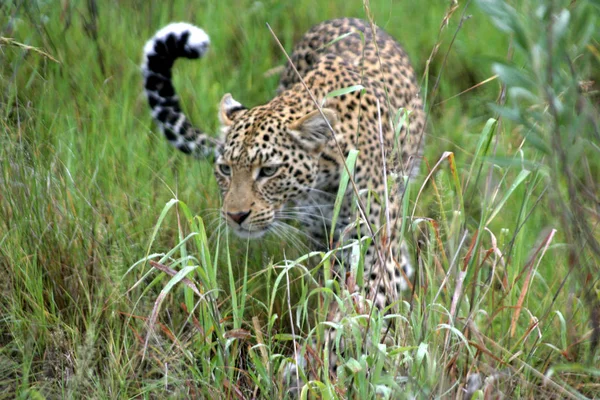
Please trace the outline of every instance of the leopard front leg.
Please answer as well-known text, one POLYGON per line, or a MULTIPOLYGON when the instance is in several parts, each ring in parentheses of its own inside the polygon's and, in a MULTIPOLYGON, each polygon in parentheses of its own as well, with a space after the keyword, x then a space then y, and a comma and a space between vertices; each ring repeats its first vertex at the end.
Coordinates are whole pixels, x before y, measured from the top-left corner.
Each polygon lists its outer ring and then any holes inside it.
POLYGON ((375 246, 370 246, 367 250, 365 255, 364 282, 364 292, 368 299, 372 300, 375 307, 381 310, 397 301, 400 293, 410 287, 409 281, 415 271, 410 261, 408 250, 405 241, 400 241, 394 234, 389 249, 379 249, 380 254, 375 246), (384 265, 382 268, 382 258, 384 261, 384 265))

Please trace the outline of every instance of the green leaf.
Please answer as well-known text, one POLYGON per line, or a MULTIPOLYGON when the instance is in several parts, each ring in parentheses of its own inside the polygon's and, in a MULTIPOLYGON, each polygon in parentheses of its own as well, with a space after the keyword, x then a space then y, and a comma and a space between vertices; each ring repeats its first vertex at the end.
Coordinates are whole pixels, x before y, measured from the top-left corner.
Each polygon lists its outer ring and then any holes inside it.
POLYGON ((352 31, 343 34, 335 38, 329 42, 322 46, 317 49, 317 51, 322 50, 349 36, 354 34, 358 32, 352 31))
POLYGON ((559 310, 555 310, 555 313, 558 317, 560 322, 561 344, 562 347, 565 351, 568 347, 567 340, 567 324, 565 319, 561 312, 559 310))
POLYGON ((536 86, 535 82, 528 76, 525 69, 519 69, 515 67, 504 64, 499 63, 495 63, 492 67, 493 72, 499 76, 500 80, 510 87, 522 87, 526 89, 531 91, 535 90, 536 86))
POLYGON ((555 19, 552 28, 552 36, 555 43, 557 43, 562 40, 566 33, 569 25, 570 18, 570 14, 568 10, 563 9, 555 19))
POLYGON ((352 86, 339 89, 332 91, 326 94, 322 102, 321 106, 323 106, 326 100, 327 99, 340 96, 357 91, 363 91, 364 94, 365 89, 363 85, 357 84, 359 85, 354 85, 352 86))
POLYGON ((572 163, 577 162, 580 158, 582 154, 585 154, 586 148, 589 144, 586 140, 576 140, 575 143, 570 143, 567 149, 567 162, 572 163))
POLYGON ((486 226, 490 224, 491 222, 501 210, 508 199, 517 188, 529 175, 531 171, 527 170, 522 170, 517 177, 505 194, 504 196, 494 209, 486 222, 486 226))
POLYGON ((436 330, 440 330, 445 329, 450 331, 451 332, 459 339, 464 343, 465 347, 468 351, 471 356, 475 356, 470 346, 468 341, 461 331, 459 330, 455 327, 448 324, 439 324, 436 330))
POLYGON ((496 126, 497 124, 497 120, 493 118, 489 118, 484 127, 481 133, 473 159, 476 160, 478 159, 483 151, 483 155, 486 155, 490 145, 493 132, 495 132, 496 126))
POLYGON ((405 346, 403 347, 399 347, 394 349, 389 352, 389 356, 397 356, 398 354, 407 353, 416 349, 417 349, 417 346, 405 346))
POLYGON ((546 154, 551 154, 551 149, 548 144, 548 141, 543 137, 533 130, 528 132, 528 133, 524 135, 528 143, 532 145, 538 150, 543 152, 546 154))
POLYGON ((284 333, 281 333, 273 335, 273 339, 277 341, 291 341, 295 339, 295 337, 291 334, 284 333))
POLYGON ((513 34, 515 41, 521 48, 526 50, 530 47, 527 33, 517 11, 503 0, 480 0, 477 2, 480 7, 492 20, 496 27, 505 32, 513 34))
POLYGON ((509 167, 522 168, 530 170, 536 170, 538 171, 543 168, 543 165, 538 162, 535 162, 531 160, 519 158, 511 157, 496 156, 496 157, 489 156, 484 158, 486 162, 498 167, 509 167))
POLYGON ((330 237, 334 238, 335 226, 338 218, 342 203, 344 199, 350 177, 348 172, 353 173, 355 165, 359 151, 354 149, 349 152, 346 162, 347 170, 343 168, 342 174, 339 185, 338 191, 334 205, 334 210, 332 218, 331 228, 330 233, 330 237))
POLYGON ((584 373, 596 377, 600 377, 600 368, 592 366, 585 365, 578 363, 571 363, 569 364, 561 364, 552 366, 551 370, 559 372, 569 372, 573 374, 582 374, 584 373))
POLYGON ((522 87, 512 87, 508 89, 508 93, 511 100, 515 102, 519 102, 520 100, 525 101, 530 103, 534 103, 539 102, 539 98, 534 94, 530 91, 522 87))
POLYGON ((575 45, 575 53, 580 53, 586 51, 585 48, 597 30, 597 26, 596 22, 598 17, 598 13, 588 7, 580 7, 572 10, 572 21, 570 24, 570 43, 575 45))
POLYGON ((169 211, 174 205, 178 203, 178 199, 171 199, 166 204, 161 212, 161 213, 152 233, 148 246, 147 254, 145 255, 150 255, 150 250, 154 241, 155 241, 159 229, 162 224, 163 221, 169 211))
POLYGON ((476 390, 471 397, 471 400, 476 400, 485 399, 484 394, 482 390, 476 390))
POLYGON ((422 363, 424 358, 428 355, 428 345, 429 344, 421 342, 423 343, 420 343, 417 351, 416 358, 417 363, 422 363))
POLYGON ((344 365, 345 368, 349 370, 352 374, 355 374, 359 372, 363 369, 360 363, 356 359, 352 358, 350 358, 344 365))
POLYGON ((494 103, 492 103, 488 106, 501 117, 519 123, 523 123, 523 119, 521 115, 520 109, 515 107, 506 107, 500 106, 494 103))
POLYGON ((496 0, 479 0, 477 2, 480 8, 489 16, 496 27, 505 32, 509 33, 513 33, 513 30, 511 26, 510 15, 505 8, 503 2, 496 0))
POLYGON ((179 271, 178 270, 177 274, 170 279, 162 290, 161 292, 165 295, 169 293, 173 286, 175 285, 188 275, 188 274, 194 270, 199 267, 197 265, 193 265, 191 266, 186 266, 179 271))

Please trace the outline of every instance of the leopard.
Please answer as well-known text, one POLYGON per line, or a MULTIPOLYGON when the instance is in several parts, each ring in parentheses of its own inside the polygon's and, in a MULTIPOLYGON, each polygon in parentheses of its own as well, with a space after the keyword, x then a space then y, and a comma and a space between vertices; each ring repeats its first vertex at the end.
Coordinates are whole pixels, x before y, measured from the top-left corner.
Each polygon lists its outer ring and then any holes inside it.
MULTIPOLYGON (((259 240, 268 232, 277 232, 282 222, 296 216, 300 227, 316 250, 328 250, 347 243, 365 243, 361 238, 370 238, 365 249, 359 253, 364 266, 363 287, 353 288, 381 311, 397 301, 401 292, 410 287, 414 269, 405 239, 401 237, 402 201, 408 183, 418 174, 425 140, 426 118, 417 77, 406 52, 394 38, 370 21, 354 18, 339 18, 316 24, 296 43, 283 68, 274 97, 264 105, 245 107, 228 93, 223 96, 218 107, 219 131, 217 135, 210 134, 192 124, 182 108, 172 81, 172 67, 178 58, 196 59, 205 56, 210 46, 209 36, 199 27, 186 23, 172 23, 159 30, 144 46, 142 69, 145 91, 153 119, 169 143, 180 151, 212 161, 222 200, 220 212, 230 231, 242 238, 259 240), (338 207, 335 200, 340 198, 340 183, 344 174, 350 177, 338 207), (356 156, 353 170, 347 163, 351 154, 356 156)), ((357 263, 352 251, 346 251, 338 264, 357 263)), ((332 321, 341 316, 333 312, 332 321)), ((342 272, 337 279, 346 279, 342 272)))

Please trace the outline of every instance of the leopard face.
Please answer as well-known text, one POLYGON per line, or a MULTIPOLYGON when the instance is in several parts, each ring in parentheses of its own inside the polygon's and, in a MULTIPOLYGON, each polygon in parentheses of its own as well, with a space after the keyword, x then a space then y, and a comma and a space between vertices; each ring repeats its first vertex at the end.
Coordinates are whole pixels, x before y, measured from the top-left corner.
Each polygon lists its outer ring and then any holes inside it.
MULTIPOLYGON (((327 125, 320 112, 312 112, 302 116, 295 116, 296 112, 286 106, 272 105, 259 107, 249 110, 240 110, 238 104, 227 94, 221 103, 221 115, 222 131, 226 134, 223 148, 215 162, 215 175, 221 191, 223 200, 221 214, 233 232, 243 238, 257 238, 268 232, 281 217, 280 213, 286 205, 304 198, 310 193, 319 171, 319 164, 322 148, 327 139, 327 125)), ((331 110, 325 109, 324 114, 333 125, 337 119, 337 114, 331 110)))

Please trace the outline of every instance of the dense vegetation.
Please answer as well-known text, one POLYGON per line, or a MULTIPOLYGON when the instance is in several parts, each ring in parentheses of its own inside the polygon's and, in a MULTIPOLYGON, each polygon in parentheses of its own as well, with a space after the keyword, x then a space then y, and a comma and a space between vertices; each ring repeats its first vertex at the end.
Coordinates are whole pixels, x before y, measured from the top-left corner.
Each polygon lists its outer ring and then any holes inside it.
POLYGON ((364 1, 190 1, 16 1, 0 2, 0 273, 0 398, 109 397, 285 398, 281 371, 286 361, 316 338, 320 347, 328 303, 350 304, 343 284, 326 279, 335 253, 311 254, 305 238, 294 232, 250 243, 224 234, 218 221, 219 198, 210 163, 188 158, 169 147, 152 124, 142 90, 139 66, 143 44, 161 25, 182 19, 203 27, 211 36, 212 50, 203 61, 177 63, 175 81, 191 119, 212 133, 217 129, 217 102, 228 91, 248 106, 262 104, 274 95, 278 77, 268 72, 286 60, 264 23, 268 23, 287 49, 313 24, 332 17, 353 16, 372 19, 404 44, 419 74, 429 116, 428 138, 421 176, 407 190, 402 227, 418 271, 411 290, 404 293, 396 315, 358 315, 350 306, 337 331, 354 343, 341 359, 337 379, 326 377, 303 390, 325 398, 472 397, 582 398, 600 396, 600 178, 600 128, 598 84, 600 77, 599 0, 364 1), (386 320, 393 322, 389 331, 380 331, 386 320))

